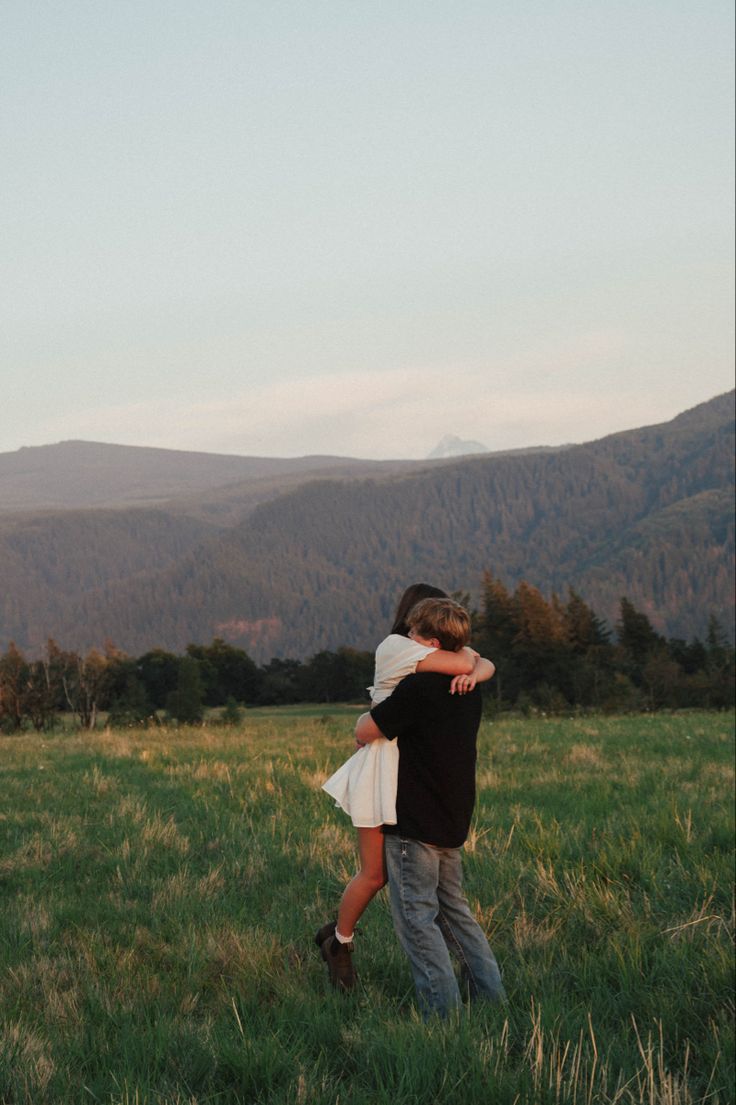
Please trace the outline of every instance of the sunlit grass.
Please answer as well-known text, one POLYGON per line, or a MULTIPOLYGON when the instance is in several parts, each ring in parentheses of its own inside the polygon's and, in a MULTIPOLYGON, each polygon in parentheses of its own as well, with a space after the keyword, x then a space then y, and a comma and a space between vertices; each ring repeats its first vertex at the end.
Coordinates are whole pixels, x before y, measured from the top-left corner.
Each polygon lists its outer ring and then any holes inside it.
POLYGON ((483 727, 479 749, 477 814, 466 849, 466 886, 500 962, 511 1001, 506 1011, 472 1006, 458 1023, 424 1026, 416 1013, 409 970, 393 935, 386 898, 378 898, 363 920, 357 947, 360 990, 349 1000, 329 992, 312 934, 330 915, 355 862, 353 831, 319 786, 350 750, 349 722, 356 710, 332 714, 249 714, 241 727, 0 737, 0 1102, 7 1105, 283 1103, 366 1105, 562 1103, 677 1105, 733 1100, 732 960, 733 736, 730 717, 714 714, 578 719, 505 719, 483 727))

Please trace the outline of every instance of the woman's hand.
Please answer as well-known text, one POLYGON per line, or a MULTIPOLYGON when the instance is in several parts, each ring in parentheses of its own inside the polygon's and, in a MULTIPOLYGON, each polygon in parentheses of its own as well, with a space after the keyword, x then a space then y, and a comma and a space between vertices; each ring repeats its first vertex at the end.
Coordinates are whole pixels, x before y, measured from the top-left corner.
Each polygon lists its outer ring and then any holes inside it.
POLYGON ((375 740, 383 737, 383 735, 374 722, 369 712, 361 714, 356 724, 354 733, 356 749, 359 750, 375 740))
POLYGON ((477 658, 473 670, 468 674, 461 674, 453 677, 450 687, 450 693, 464 694, 473 690, 477 683, 486 681, 492 678, 495 673, 495 666, 491 661, 476 654, 477 658))
POLYGON ((461 695, 470 692, 475 688, 477 680, 475 671, 469 674, 458 675, 453 678, 450 685, 450 694, 456 693, 461 695))

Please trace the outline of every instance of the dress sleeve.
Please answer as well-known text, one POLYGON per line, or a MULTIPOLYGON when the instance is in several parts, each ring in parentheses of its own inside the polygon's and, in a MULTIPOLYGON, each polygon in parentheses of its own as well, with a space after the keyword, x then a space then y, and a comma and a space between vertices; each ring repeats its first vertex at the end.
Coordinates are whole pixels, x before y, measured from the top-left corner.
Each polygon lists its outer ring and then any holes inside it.
POLYGON ((380 643, 376 650, 374 682, 368 689, 372 699, 390 694, 398 682, 408 675, 414 673, 419 662, 436 649, 430 646, 422 645, 409 638, 396 634, 391 634, 380 643))
POLYGON ((405 675, 414 671, 419 662, 437 649, 424 645, 397 634, 392 634, 380 643, 376 651, 376 672, 381 674, 388 673, 394 675, 400 673, 405 675))

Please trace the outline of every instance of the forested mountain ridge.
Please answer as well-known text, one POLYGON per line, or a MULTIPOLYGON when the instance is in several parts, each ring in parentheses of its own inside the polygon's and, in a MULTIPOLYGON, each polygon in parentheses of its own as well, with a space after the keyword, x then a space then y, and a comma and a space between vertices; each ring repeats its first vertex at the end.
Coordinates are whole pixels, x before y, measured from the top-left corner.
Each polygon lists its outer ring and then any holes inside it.
MULTIPOLYGON (((66 441, 54 445, 27 447, 0 455, 0 516, 73 510, 116 508, 160 508, 228 526, 242 519, 256 506, 315 479, 348 480, 371 477, 380 479, 444 465, 448 458, 417 460, 375 460, 325 455, 316 455, 293 458, 259 457, 202 453, 81 441, 66 441)), ((488 454, 498 456, 557 451, 558 447, 534 447, 488 454)))
POLYGON ((558 451, 465 458, 406 474, 394 473, 367 480, 319 480, 247 509, 244 519, 226 531, 189 515, 157 510, 94 511, 1 521, 0 550, 4 587, 0 602, 0 637, 34 651, 51 634, 67 647, 85 649, 109 638, 131 654, 156 646, 180 650, 190 642, 222 636, 264 661, 274 655, 302 657, 344 644, 370 649, 385 631, 395 599, 407 582, 421 578, 477 595, 483 572, 488 569, 512 588, 524 578, 548 593, 574 587, 602 616, 615 620, 620 595, 627 594, 664 633, 687 637, 703 633, 711 612, 729 626, 733 604, 733 393, 701 405, 669 422, 558 451))
POLYGON ((133 506, 143 507, 187 499, 198 509, 207 501, 211 492, 226 489, 235 498, 252 484, 261 489, 260 498, 272 497, 286 487, 317 476, 343 478, 408 469, 426 463, 414 461, 374 461, 332 456, 310 456, 298 458, 278 458, 212 454, 81 441, 67 441, 53 445, 22 448, 12 453, 0 453, 0 512, 19 512, 133 506))

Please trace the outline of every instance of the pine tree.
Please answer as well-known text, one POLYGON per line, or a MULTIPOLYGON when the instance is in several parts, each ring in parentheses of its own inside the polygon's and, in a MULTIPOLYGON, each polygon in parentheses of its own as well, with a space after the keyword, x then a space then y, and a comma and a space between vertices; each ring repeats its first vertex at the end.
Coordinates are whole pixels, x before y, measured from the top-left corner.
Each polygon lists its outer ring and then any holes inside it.
POLYGON ((604 623, 574 590, 570 587, 568 600, 562 611, 562 617, 565 636, 574 652, 584 653, 591 649, 605 646, 609 643, 611 635, 604 623))
POLYGON ((513 642, 515 660, 521 674, 521 690, 543 705, 548 705, 554 694, 564 695, 568 648, 566 643, 564 623, 559 609, 555 604, 547 602, 536 587, 522 581, 515 592, 514 599, 518 629, 513 642))
POLYGON ((616 627, 619 645, 623 653, 625 665, 634 682, 638 686, 642 684, 644 667, 649 656, 656 650, 666 646, 664 640, 653 628, 647 616, 636 609, 626 597, 622 597, 620 604, 620 619, 616 627))
POLYGON ((518 629, 517 611, 513 598, 500 580, 493 576, 491 572, 485 572, 483 580, 478 638, 474 645, 481 653, 496 664, 496 672, 489 691, 499 707, 502 702, 514 702, 520 688, 517 667, 513 658, 514 642, 518 629))

